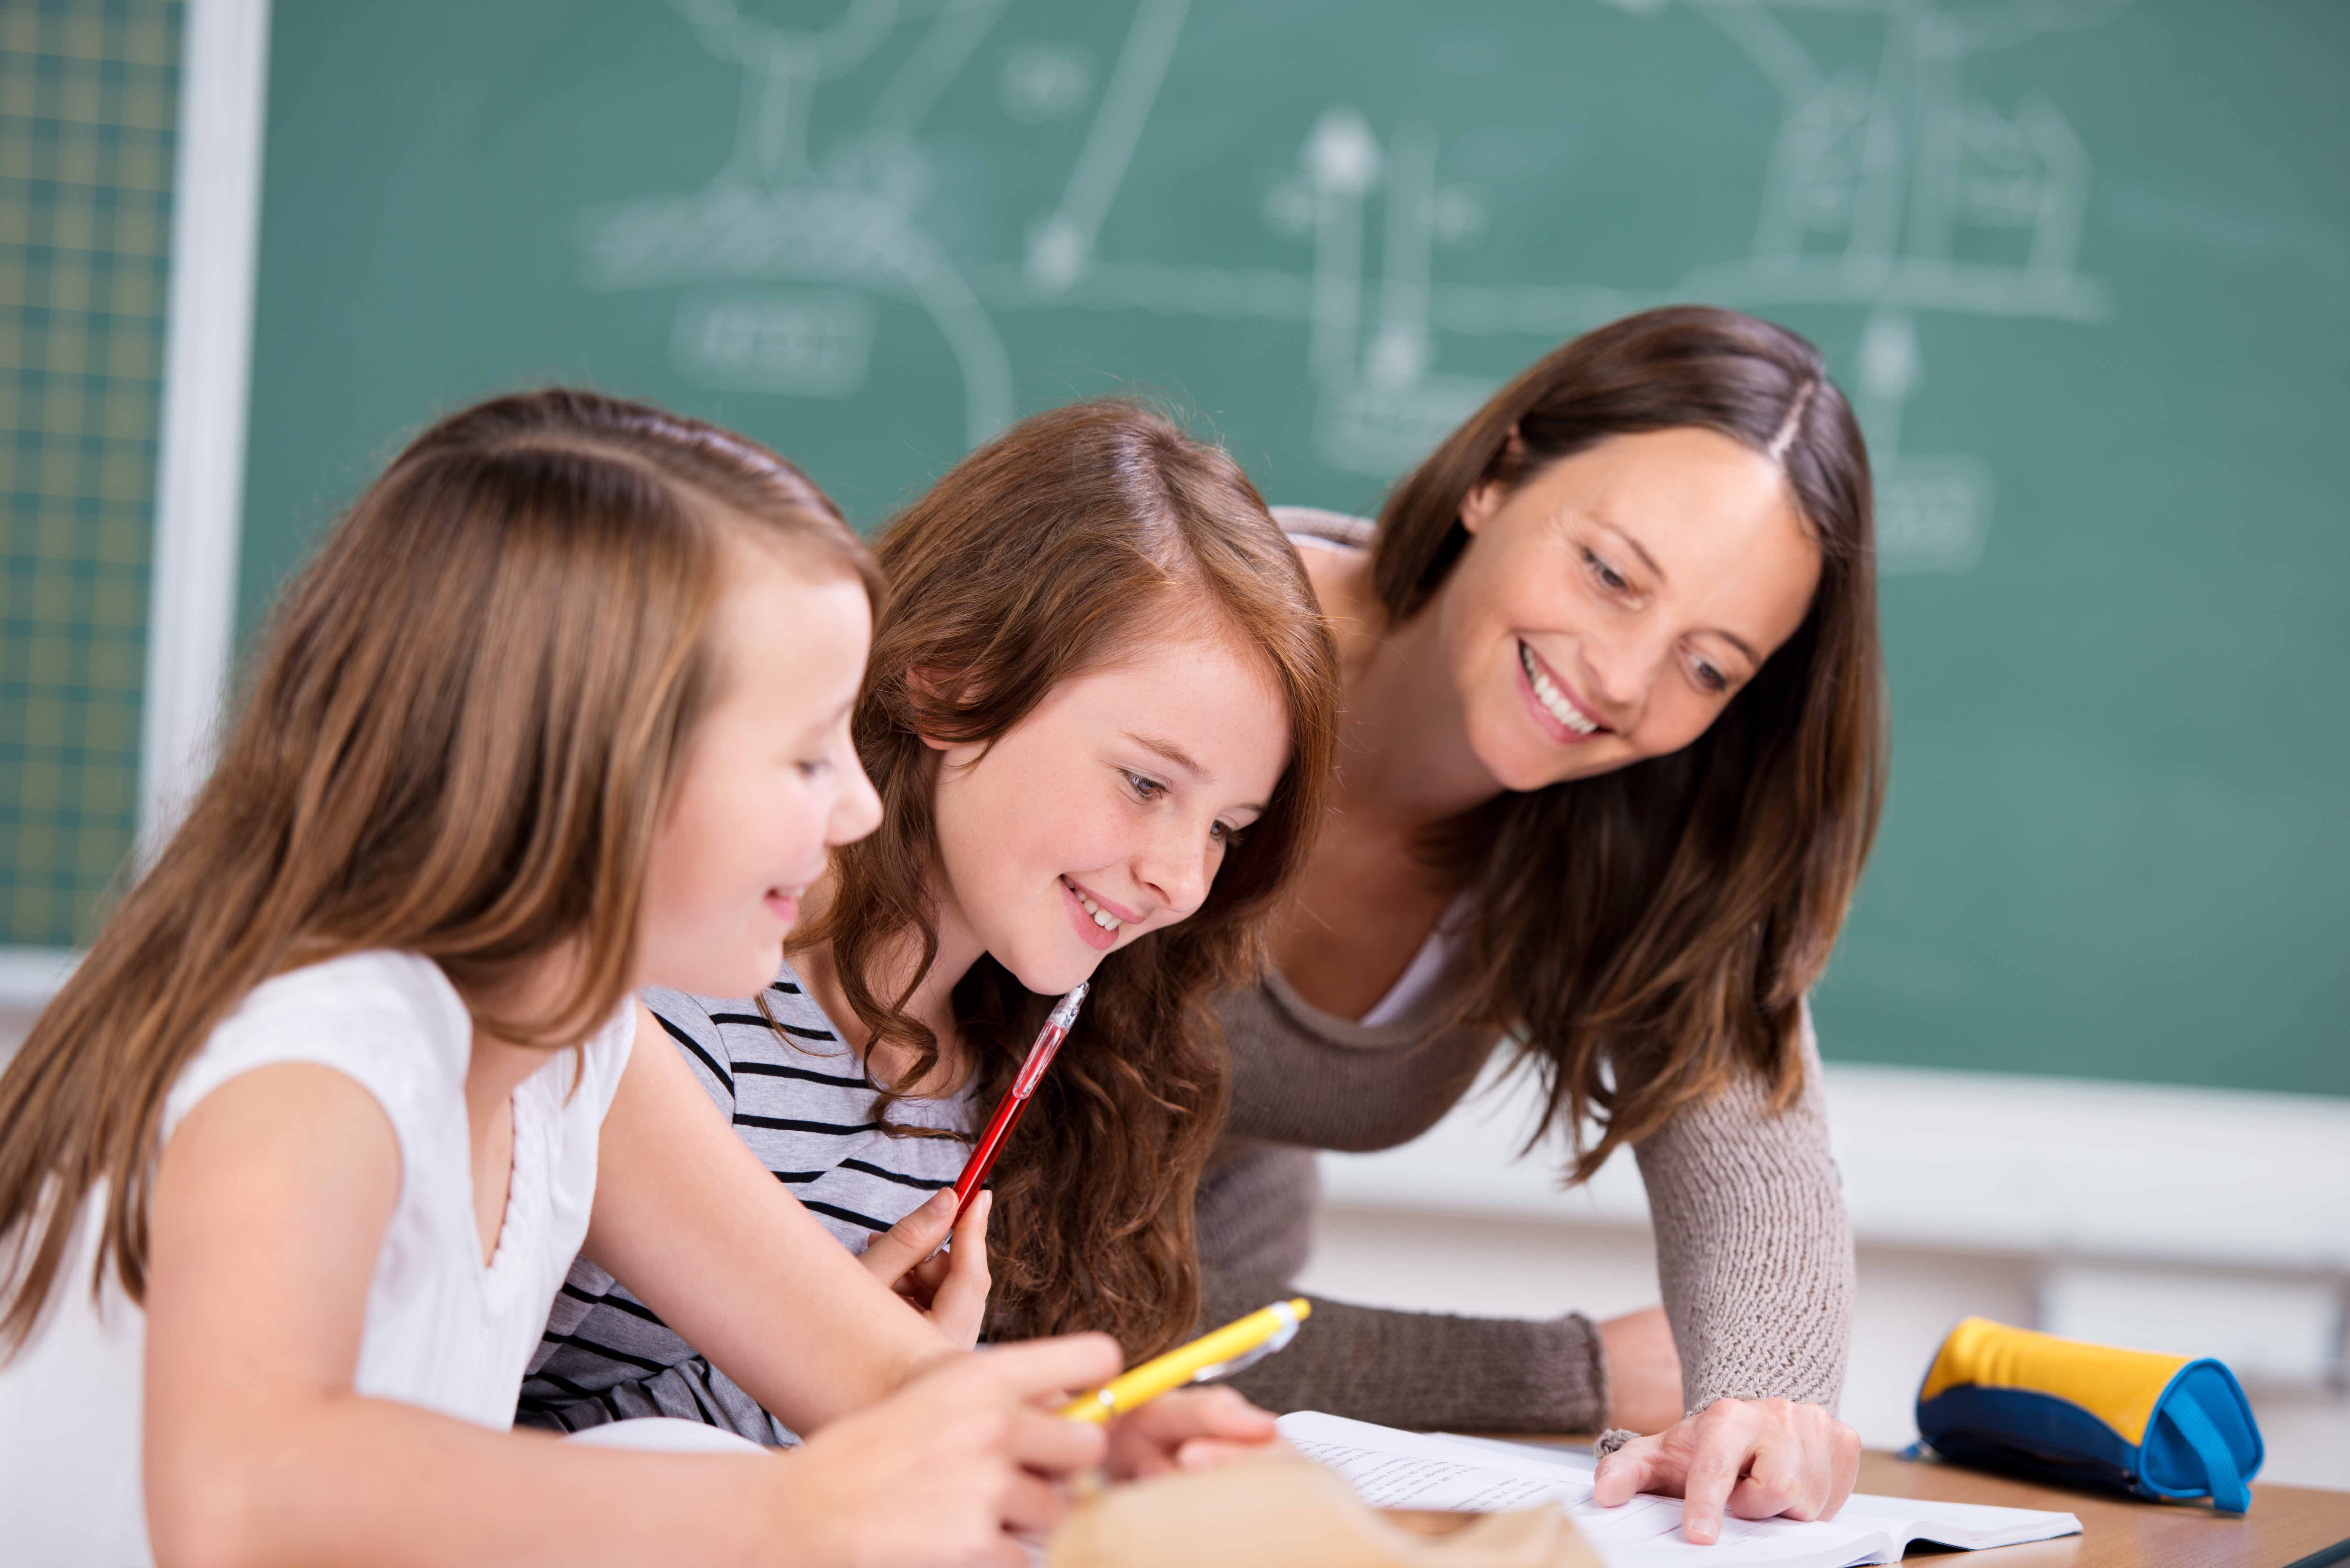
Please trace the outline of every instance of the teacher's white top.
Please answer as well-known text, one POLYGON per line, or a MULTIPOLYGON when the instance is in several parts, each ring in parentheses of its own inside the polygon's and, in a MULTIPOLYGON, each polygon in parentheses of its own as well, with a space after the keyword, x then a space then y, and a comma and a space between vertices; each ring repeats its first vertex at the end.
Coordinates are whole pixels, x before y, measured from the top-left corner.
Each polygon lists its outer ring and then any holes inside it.
MULTIPOLYGON (((595 1186, 598 1132, 629 1055, 634 1020, 625 1005, 578 1052, 558 1051, 513 1093, 513 1174, 494 1254, 484 1267, 473 1213, 469 1120, 463 1092, 473 1043, 471 1015, 438 966, 413 954, 379 950, 300 969, 256 986, 182 1071, 165 1103, 163 1139, 203 1096, 241 1073, 276 1063, 317 1063, 348 1075, 377 1100, 392 1127, 401 1163, 400 1188, 372 1278, 354 1384, 359 1394, 415 1405, 493 1429, 510 1427, 521 1379, 563 1277, 585 1236, 595 1186)), ((21 1355, 0 1370, 0 1534, 10 1563, 150 1564, 140 1472, 144 1314, 123 1295, 110 1270, 99 1300, 88 1291, 90 1259, 106 1203, 103 1189, 92 1194, 46 1317, 21 1355)))

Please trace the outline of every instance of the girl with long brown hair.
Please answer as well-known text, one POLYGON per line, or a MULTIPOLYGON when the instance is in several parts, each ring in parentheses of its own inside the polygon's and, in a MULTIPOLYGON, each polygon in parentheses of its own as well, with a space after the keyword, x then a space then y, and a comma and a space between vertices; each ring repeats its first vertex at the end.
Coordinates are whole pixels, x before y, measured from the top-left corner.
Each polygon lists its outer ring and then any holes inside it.
MULTIPOLYGON (((876 551, 892 586, 854 722, 858 750, 884 802, 880 829, 840 852, 775 982, 754 998, 648 993, 660 1025, 762 1161, 855 1250, 930 1199, 951 1211, 951 1184, 1055 999, 1089 981, 1082 1012, 993 1173, 992 1334, 1008 1338, 1098 1326, 1139 1358, 1188 1337, 1200 1313, 1191 1198, 1225 1101, 1226 1070, 1209 1002, 1256 971, 1261 929, 1318 826, 1333 733, 1333 649, 1296 556, 1232 458, 1139 404, 1105 400, 1035 416, 964 460, 879 535, 876 551)), ((767 1441, 788 1440, 769 1415, 593 1266, 582 1264, 554 1314, 523 1418, 571 1428, 642 1414, 698 1417, 767 1441)), ((1237 1439, 1267 1437, 1270 1424, 1235 1401, 1206 1400, 1203 1418, 1237 1439)))
POLYGON ((1308 1407, 1411 1427, 1525 1430, 1641 1429, 1600 1468, 1601 1498, 1687 1488, 1690 1537, 1712 1540, 1721 1513, 1810 1515, 1835 1507, 1856 1474, 1857 1438, 1832 1417, 1845 1361, 1853 1267, 1804 999, 1826 961, 1872 842, 1887 763, 1869 474, 1859 428, 1810 344, 1731 311, 1688 306, 1635 315, 1555 349, 1500 391, 1394 489, 1378 521, 1283 511, 1338 634, 1345 701, 1334 807, 1259 982, 1227 995, 1222 1013, 1236 1060, 1232 1120, 1201 1189, 1200 1218, 1210 1317, 1278 1291, 1304 1262, 1316 1147, 1375 1150, 1417 1137, 1460 1099, 1504 1038, 1548 1090, 1544 1129, 1568 1140, 1572 1180, 1630 1148, 1648 1186, 1666 1309, 1600 1324, 1440 1317, 1318 1303, 1313 1334, 1238 1385, 1274 1409, 1308 1407))
POLYGON ((632 1051, 641 984, 724 990, 760 983, 828 850, 868 832, 879 812, 847 732, 879 587, 868 556, 820 492, 775 453, 707 425, 592 394, 556 391, 492 400, 428 430, 367 490, 283 598, 221 763, 154 865, 124 898, 0 1080, 0 1537, 26 1560, 88 1563, 515 1561, 1020 1562, 1006 1530, 1046 1527, 1061 1508, 1050 1480, 1100 1461, 1103 1442, 1030 1402, 1115 1372, 1117 1346, 1097 1334, 966 1356, 987 1293, 982 1211, 964 1223, 943 1272, 894 1295, 906 1249, 859 1266, 744 1153, 671 1051, 632 1051), (745 1451, 696 1459, 595 1451, 504 1430, 556 1286, 581 1245, 813 1439, 787 1464, 696 1426, 682 1436, 745 1451))

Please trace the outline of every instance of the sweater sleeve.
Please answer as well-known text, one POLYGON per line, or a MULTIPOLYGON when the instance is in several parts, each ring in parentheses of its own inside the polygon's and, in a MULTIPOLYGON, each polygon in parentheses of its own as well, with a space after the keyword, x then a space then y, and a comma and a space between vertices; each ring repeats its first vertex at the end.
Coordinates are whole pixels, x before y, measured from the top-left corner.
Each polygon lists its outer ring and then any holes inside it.
POLYGON ((1682 1362, 1685 1407, 1694 1413, 1721 1397, 1781 1397, 1835 1408, 1846 1369, 1854 1289, 1854 1250, 1826 1127, 1816 1042, 1807 1002, 1800 1015, 1804 1085, 1800 1098, 1782 1115, 1770 1110, 1767 1085, 1752 1075, 1735 1083, 1714 1102, 1684 1113, 1638 1146, 1636 1152, 1650 1204, 1664 1302, 1682 1362))
MULTIPOLYGON (((1291 1346, 1232 1380, 1253 1402, 1279 1413, 1307 1408, 1397 1427, 1512 1432, 1594 1431, 1605 1423, 1606 1386, 1598 1336, 1589 1319, 1573 1314, 1553 1320, 1473 1317, 1364 1307, 1313 1295, 1314 1315, 1291 1346)), ((1198 1210, 1202 1267, 1203 1326, 1215 1326, 1295 1293, 1288 1282, 1305 1259, 1317 1186, 1312 1151, 1293 1145, 1234 1142, 1201 1183, 1198 1210)))

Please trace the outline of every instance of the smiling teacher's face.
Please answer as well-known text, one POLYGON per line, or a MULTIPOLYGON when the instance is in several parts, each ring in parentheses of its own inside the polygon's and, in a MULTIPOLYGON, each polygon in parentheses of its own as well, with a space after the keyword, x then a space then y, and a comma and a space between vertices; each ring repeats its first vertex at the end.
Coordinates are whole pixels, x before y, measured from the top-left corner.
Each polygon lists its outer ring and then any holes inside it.
POLYGON ((1430 607, 1475 756, 1504 788, 1522 791, 1599 774, 1680 749, 1697 738, 1803 621, 1820 576, 1821 555, 1799 519, 1783 472, 1767 457, 1711 430, 1677 429, 1616 437, 1543 468, 1513 490, 1484 485, 1464 500, 1461 519, 1473 537, 1430 607))

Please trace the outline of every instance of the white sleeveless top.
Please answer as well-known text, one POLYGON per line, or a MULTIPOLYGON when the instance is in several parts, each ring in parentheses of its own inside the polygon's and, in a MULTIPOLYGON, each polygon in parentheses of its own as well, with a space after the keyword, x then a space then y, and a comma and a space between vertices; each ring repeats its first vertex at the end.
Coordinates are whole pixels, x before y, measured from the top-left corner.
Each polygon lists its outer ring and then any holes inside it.
MULTIPOLYGON (((392 1127, 401 1163, 401 1182, 370 1286, 354 1386, 359 1394, 404 1402, 498 1430, 511 1425, 521 1379, 567 1270, 584 1239, 595 1187, 598 1136, 629 1054, 634 1017, 625 1005, 578 1052, 558 1051, 513 1093, 513 1174, 494 1254, 483 1264, 474 1212, 465 1086, 473 1021, 438 965, 413 954, 379 950, 298 970, 256 986, 184 1068, 165 1102, 163 1139, 203 1096, 241 1073, 276 1063, 315 1063, 345 1074, 375 1097, 392 1127), (575 1058, 585 1065, 574 1094, 575 1058)), ((140 1469, 145 1320, 109 1272, 103 1296, 94 1302, 87 1283, 107 1194, 93 1191, 46 1316, 22 1354, 0 1369, 0 1538, 10 1563, 150 1564, 140 1469)))

